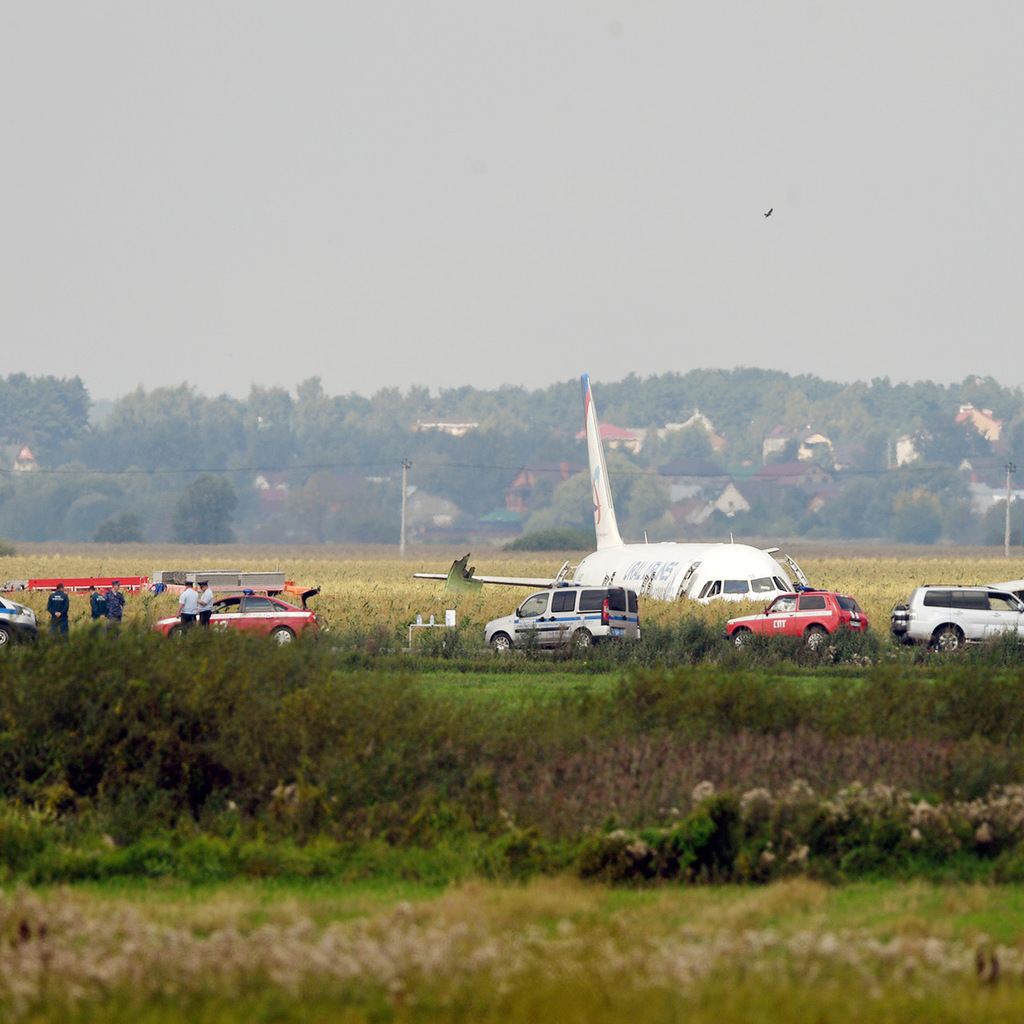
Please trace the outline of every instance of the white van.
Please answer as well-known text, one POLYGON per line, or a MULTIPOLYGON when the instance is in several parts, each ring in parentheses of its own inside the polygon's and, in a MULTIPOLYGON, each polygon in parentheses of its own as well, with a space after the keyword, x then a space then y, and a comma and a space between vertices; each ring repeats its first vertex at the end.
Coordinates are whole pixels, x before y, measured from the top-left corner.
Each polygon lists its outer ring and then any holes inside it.
POLYGON ((518 646, 554 647, 569 644, 584 649, 606 637, 640 639, 637 593, 621 587, 580 587, 566 584, 532 594, 524 600, 515 613, 489 622, 485 628, 485 642, 498 652, 518 646))

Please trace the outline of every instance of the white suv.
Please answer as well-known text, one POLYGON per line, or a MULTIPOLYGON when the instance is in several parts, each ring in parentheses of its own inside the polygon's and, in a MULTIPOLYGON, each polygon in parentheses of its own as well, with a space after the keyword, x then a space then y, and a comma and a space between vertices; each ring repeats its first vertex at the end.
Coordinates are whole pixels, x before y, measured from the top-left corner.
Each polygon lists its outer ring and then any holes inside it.
POLYGON ((967 641, 979 641, 1008 632, 1015 633, 1024 640, 1024 603, 1010 591, 987 586, 958 587, 929 585, 915 588, 905 605, 895 605, 891 617, 891 632, 905 642, 924 642, 945 651, 957 650, 967 641))
POLYGON ((485 628, 485 642, 497 651, 506 651, 512 647, 530 644, 540 647, 554 647, 569 643, 580 648, 587 648, 602 638, 609 637, 638 639, 640 635, 637 596, 635 592, 619 587, 583 587, 565 585, 538 592, 527 597, 513 614, 489 622, 485 628))

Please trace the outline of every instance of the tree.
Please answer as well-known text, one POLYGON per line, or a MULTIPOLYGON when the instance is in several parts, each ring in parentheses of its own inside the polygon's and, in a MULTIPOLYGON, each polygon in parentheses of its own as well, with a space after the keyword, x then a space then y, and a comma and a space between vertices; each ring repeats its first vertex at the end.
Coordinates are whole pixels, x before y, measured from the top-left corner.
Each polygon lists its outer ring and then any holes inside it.
POLYGON ((230 481, 226 477, 209 474, 202 474, 194 479, 185 489, 176 504, 172 520, 172 529, 175 541, 181 543, 205 544, 228 543, 233 542, 232 514, 238 503, 238 497, 230 481))
POLYGON ((134 513, 126 512, 115 518, 108 519, 99 525, 94 536, 94 541, 98 543, 137 543, 143 540, 139 518, 134 513))

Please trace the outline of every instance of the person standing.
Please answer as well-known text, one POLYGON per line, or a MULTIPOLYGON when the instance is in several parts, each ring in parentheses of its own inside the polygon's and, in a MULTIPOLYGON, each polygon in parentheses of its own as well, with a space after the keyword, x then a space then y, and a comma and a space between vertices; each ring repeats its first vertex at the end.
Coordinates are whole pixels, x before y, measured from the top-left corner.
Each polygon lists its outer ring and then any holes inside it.
POLYGON ((179 599, 179 617, 183 628, 186 632, 191 629, 196 620, 198 612, 198 596, 191 581, 187 581, 179 599))
POLYGON ((113 580, 105 595, 105 612, 108 629, 117 629, 122 621, 125 598, 120 589, 120 580, 113 580))
POLYGON ((95 624, 97 620, 105 618, 106 614, 106 602, 104 597, 98 591, 95 585, 90 585, 89 589, 89 593, 91 617, 95 624))
POLYGON ((68 632, 68 614, 70 602, 67 594, 64 590, 64 583, 59 583, 49 597, 47 603, 47 610, 50 615, 50 635, 61 635, 66 636, 68 632))
POLYGON ((205 628, 208 628, 213 609, 214 597, 213 591, 209 586, 209 581, 203 580, 197 585, 204 589, 198 600, 198 617, 200 625, 205 628))

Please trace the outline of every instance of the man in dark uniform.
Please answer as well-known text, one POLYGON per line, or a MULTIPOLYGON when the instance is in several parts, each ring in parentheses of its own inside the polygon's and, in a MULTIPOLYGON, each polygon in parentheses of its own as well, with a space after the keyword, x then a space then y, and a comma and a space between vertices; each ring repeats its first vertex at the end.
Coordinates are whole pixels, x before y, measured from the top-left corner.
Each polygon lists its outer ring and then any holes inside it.
POLYGON ((47 610, 51 616, 50 631, 52 635, 68 635, 68 615, 70 600, 64 589, 63 583, 58 583, 54 591, 50 594, 47 604, 47 610))
POLYGON ((89 590, 91 616, 94 621, 104 618, 106 615, 106 602, 103 596, 98 591, 95 585, 90 585, 89 590))

